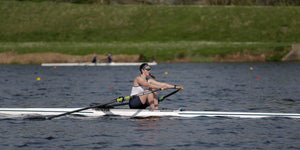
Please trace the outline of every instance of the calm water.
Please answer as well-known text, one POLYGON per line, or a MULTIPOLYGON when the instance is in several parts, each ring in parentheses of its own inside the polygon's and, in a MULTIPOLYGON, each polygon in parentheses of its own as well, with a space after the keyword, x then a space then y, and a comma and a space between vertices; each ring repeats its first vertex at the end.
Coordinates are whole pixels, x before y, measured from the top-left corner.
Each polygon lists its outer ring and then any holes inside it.
MULTIPOLYGON (((140 149, 253 149, 300 149, 300 119, 275 118, 251 119, 212 117, 182 118, 154 118, 140 119, 116 117, 101 117, 97 118, 79 117, 65 117, 48 121, 32 121, 19 118, 2 118, 0 120, 0 149, 140 149)), ((247 63, 237 64, 233 63, 225 64, 202 63, 198 64, 161 64, 153 67, 152 73, 161 81, 184 86, 184 90, 160 104, 160 108, 183 108, 189 110, 240 111, 265 112, 281 112, 300 113, 300 63, 247 63)), ((1 107, 85 107, 94 102, 100 103, 110 101, 114 98, 128 95, 134 78, 139 74, 137 67, 56 67, 43 67, 32 65, 19 66, 4 65, 0 67, 0 101, 1 107), (40 82, 36 79, 40 77, 40 82)), ((166 94, 172 90, 161 91, 160 94, 166 94)))

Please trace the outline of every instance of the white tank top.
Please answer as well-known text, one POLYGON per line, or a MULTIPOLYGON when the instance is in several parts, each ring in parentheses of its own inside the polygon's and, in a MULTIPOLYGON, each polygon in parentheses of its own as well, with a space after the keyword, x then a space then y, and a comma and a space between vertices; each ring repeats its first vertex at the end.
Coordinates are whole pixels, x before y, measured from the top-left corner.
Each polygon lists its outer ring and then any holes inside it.
POLYGON ((144 91, 150 89, 148 87, 142 86, 133 86, 131 92, 130 96, 138 94, 143 92, 144 91))

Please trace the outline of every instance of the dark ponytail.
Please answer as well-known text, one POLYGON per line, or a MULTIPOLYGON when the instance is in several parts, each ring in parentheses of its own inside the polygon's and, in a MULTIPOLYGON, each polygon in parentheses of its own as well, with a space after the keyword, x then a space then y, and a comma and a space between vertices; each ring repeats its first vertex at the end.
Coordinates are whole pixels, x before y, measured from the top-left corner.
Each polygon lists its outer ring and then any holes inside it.
POLYGON ((149 75, 154 79, 156 79, 156 77, 154 75, 150 74, 149 75))

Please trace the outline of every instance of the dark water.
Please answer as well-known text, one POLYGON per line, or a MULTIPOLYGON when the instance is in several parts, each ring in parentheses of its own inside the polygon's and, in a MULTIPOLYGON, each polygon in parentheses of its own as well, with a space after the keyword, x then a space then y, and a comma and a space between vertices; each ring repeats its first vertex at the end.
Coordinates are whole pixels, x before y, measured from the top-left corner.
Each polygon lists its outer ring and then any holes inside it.
MULTIPOLYGON (((252 149, 300 149, 300 119, 277 118, 251 119, 212 117, 182 118, 148 118, 144 119, 113 117, 90 118, 86 117, 65 117, 48 121, 40 121, 24 120, 20 118, 2 118, 0 120, 0 149, 139 149, 252 149)), ((199 64, 161 64, 153 67, 152 73, 161 81, 184 86, 185 89, 162 103, 159 107, 176 109, 180 107, 189 110, 240 111, 265 112, 281 112, 300 113, 300 63, 266 63, 220 64, 203 63, 199 64)), ((1 65, 0 70, 0 101, 1 107, 85 107, 94 102, 107 102, 119 96, 128 96, 134 77, 139 74, 137 67, 56 67, 42 67, 33 65, 19 66, 11 66, 1 65), (42 79, 37 81, 38 76, 42 79)), ((160 94, 166 94, 172 91, 164 91, 160 94)))

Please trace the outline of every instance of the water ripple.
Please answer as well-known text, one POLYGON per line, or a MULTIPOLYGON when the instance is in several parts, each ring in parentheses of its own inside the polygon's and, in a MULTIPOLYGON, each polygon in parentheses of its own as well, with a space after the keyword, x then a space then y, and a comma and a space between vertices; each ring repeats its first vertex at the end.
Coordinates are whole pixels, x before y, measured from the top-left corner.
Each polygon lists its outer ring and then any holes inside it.
MULTIPOLYGON (((90 117, 74 116, 44 121, 24 120, 24 118, 10 118, 6 116, 0 116, 0 127, 1 149, 122 149, 126 150, 133 149, 238 149, 300 149, 299 141, 300 137, 298 133, 300 123, 299 119, 278 118, 250 119, 219 117, 207 117, 185 118, 172 117, 152 118, 100 117, 90 117)), ((161 103, 159 107, 176 109, 180 107, 187 110, 234 111, 268 112, 279 112, 300 113, 300 101, 299 97, 300 73, 300 63, 248 63, 236 64, 232 63, 226 64, 211 63, 171 64, 167 63, 152 67, 152 73, 161 81, 184 86, 184 90, 177 93, 161 103), (255 68, 250 71, 250 67, 255 68)), ((34 65, 0 65, 0 101, 1 107, 85 107, 92 103, 103 103, 120 96, 129 95, 134 77, 140 74, 137 67, 59 67, 55 69, 51 67, 42 67, 34 65), (38 82, 37 77, 42 78, 38 82)), ((166 90, 160 95, 167 94, 170 90, 166 90)))

